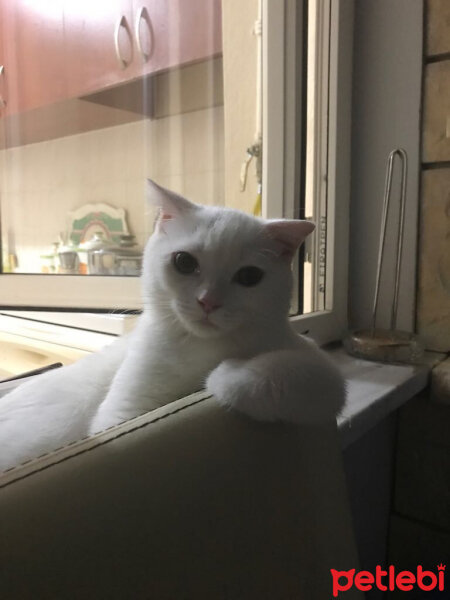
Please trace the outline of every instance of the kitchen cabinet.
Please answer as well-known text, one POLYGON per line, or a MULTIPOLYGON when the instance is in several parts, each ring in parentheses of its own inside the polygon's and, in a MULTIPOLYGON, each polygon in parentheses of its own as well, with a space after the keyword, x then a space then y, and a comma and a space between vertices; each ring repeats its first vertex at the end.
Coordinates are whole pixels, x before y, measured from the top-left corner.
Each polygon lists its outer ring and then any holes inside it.
POLYGON ((63 5, 61 0, 50 2, 37 2, 30 0, 0 0, 0 10, 1 24, 0 36, 2 40, 2 64, 5 70, 0 78, 0 93, 6 103, 1 115, 10 115, 26 111, 61 100, 67 96, 64 56, 62 51, 64 39, 63 16, 63 5))
MULTIPOLYGON (((0 0, 0 64, 3 68, 0 78, 0 148, 22 145, 133 121, 143 115, 153 117, 153 78, 149 77, 158 73, 175 71, 177 67, 204 62, 222 52, 221 0, 54 0, 47 2, 32 0, 0 0), (2 99, 7 103, 2 108, 2 99)), ((184 80, 190 76, 186 70, 184 80)))
MULTIPOLYGON (((5 61, 3 41, 0 34, 0 117, 5 114, 6 102, 6 96, 5 73, 5 61)), ((2 21, 2 17, 1 4, 0 7, 0 24, 2 21)))
POLYGON ((220 0, 149 0, 133 0, 134 33, 137 55, 129 70, 129 75, 149 74, 207 59, 222 52, 221 17, 221 4, 220 0))
MULTIPOLYGON (((213 77, 214 63, 211 59, 222 53, 221 0, 191 0, 183 2, 179 0, 132 0, 131 21, 126 15, 131 13, 123 11, 122 16, 118 15, 114 31, 115 35, 116 66, 113 77, 109 83, 103 75, 101 81, 93 81, 91 87, 95 91, 82 96, 87 100, 108 106, 155 118, 161 94, 166 95, 169 87, 176 82, 178 87, 191 77, 198 77, 199 71, 194 72, 196 67, 201 69, 203 65, 207 71, 206 80, 213 77), (175 74, 175 78, 166 78, 160 79, 154 76, 171 74, 175 74), (130 33, 133 43, 131 51, 125 42, 129 42, 130 33), (118 47, 119 33, 122 34, 122 45, 118 47), (121 85, 115 85, 119 79, 121 85)), ((221 90, 221 81, 217 80, 214 86, 217 90, 221 90)), ((112 28, 110 28, 109 52, 112 47, 112 28)), ((82 81, 86 82, 86 77, 81 77, 82 81)), ((202 88, 200 95, 205 94, 202 88)))
POLYGON ((131 0, 99 0, 88 2, 77 0, 63 0, 64 8, 64 49, 65 65, 68 75, 67 89, 69 97, 79 97, 123 82, 127 77, 126 72, 134 57, 133 33, 131 28, 132 18, 132 7, 131 0))
POLYGON ((65 52, 67 65, 71 75, 68 83, 69 95, 74 98, 101 91, 151 74, 207 59, 221 52, 221 0, 116 0, 94 4, 93 8, 80 9, 78 0, 64 0, 65 52))
POLYGON ((209 58, 221 53, 221 0, 98 0, 89 2, 85 0, 54 0, 50 2, 36 2, 32 0, 0 0, 0 33, 3 49, 0 63, 5 67, 0 79, 0 95, 8 102, 2 116, 23 112, 63 100, 86 96, 148 75, 209 58))

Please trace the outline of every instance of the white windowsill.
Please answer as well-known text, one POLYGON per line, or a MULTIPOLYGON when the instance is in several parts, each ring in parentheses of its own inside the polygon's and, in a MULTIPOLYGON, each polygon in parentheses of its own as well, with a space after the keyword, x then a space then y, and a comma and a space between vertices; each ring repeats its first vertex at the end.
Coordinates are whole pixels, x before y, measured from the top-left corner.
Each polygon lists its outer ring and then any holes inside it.
POLYGON ((51 311, 31 311, 9 310, 2 310, 0 314, 9 317, 13 317, 25 320, 34 321, 51 325, 59 325, 99 333, 110 335, 121 335, 129 331, 132 324, 136 321, 137 315, 131 314, 117 314, 51 311))
POLYGON ((116 334, 100 332, 90 329, 84 329, 74 326, 61 325, 54 322, 46 322, 41 320, 25 317, 23 313, 13 316, 12 313, 0 312, 0 336, 6 335, 15 337, 17 342, 29 340, 34 340, 35 344, 52 344, 56 346, 62 346, 89 352, 94 352, 98 351, 116 339, 116 334))
POLYGON ((349 356, 341 346, 328 351, 341 370, 347 382, 348 388, 348 400, 342 414, 338 419, 338 425, 341 435, 342 447, 346 448, 386 417, 408 401, 426 387, 430 372, 430 367, 426 365, 415 366, 407 365, 392 365, 367 361, 349 356))
MULTIPOLYGON (((348 400, 342 415, 338 419, 338 425, 341 432, 343 449, 359 438, 375 425, 426 387, 430 372, 429 366, 391 365, 366 361, 349 356, 341 347, 326 349, 343 373, 348 385, 348 400)), ((92 351, 99 350, 114 339, 114 335, 79 329, 74 324, 69 328, 55 324, 43 323, 41 319, 34 321, 33 317, 39 316, 42 318, 43 313, 38 313, 27 320, 21 312, 17 313, 6 311, 0 314, 0 330, 26 337, 92 351)), ((111 315, 88 315, 86 316, 95 318, 88 323, 93 324, 96 317, 111 319, 111 315)), ((74 315, 79 326, 79 317, 85 315, 74 315)))

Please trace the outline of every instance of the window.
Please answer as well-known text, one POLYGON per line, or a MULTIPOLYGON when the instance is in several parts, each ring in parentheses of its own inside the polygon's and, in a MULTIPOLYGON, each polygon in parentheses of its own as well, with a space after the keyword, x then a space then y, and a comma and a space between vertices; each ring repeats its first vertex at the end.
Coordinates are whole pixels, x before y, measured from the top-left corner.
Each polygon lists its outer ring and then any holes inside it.
POLYGON ((269 2, 265 3, 266 42, 264 58, 265 72, 265 109, 263 131, 263 206, 268 217, 306 217, 316 221, 316 230, 300 256, 298 304, 294 304, 293 324, 298 332, 307 332, 322 343, 342 338, 347 326, 347 285, 349 188, 350 174, 350 122, 353 7, 352 2, 337 0, 309 0, 305 3, 286 0, 283 11, 269 2))
POLYGON ((1 245, 0 306, 5 308, 140 309, 139 252, 151 232, 153 217, 145 203, 145 177, 150 177, 198 202, 231 206, 272 218, 312 218, 318 227, 300 255, 294 271, 298 282, 292 308, 294 325, 324 341, 338 337, 345 326, 349 117, 351 2, 332 0, 221 2, 217 0, 190 0, 189 4, 166 0, 157 12, 153 4, 101 1, 94 3, 64 0, 50 4, 34 0, 0 1, 1 28, 0 63, 4 67, 0 77, 0 193, 1 245), (258 149, 262 133, 262 154, 258 149))

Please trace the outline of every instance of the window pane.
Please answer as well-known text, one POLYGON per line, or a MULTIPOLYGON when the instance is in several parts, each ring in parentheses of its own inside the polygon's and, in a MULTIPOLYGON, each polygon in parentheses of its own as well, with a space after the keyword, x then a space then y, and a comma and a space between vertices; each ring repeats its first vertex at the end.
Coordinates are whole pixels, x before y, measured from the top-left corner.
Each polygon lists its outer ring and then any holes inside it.
POLYGON ((237 20, 238 4, 232 2, 223 15, 220 0, 203 0, 151 2, 59 0, 53 3, 31 0, 10 3, 0 0, 2 30, 0 60, 5 72, 0 79, 0 94, 7 104, 1 109, 0 196, 3 273, 27 273, 137 275, 140 269, 140 253, 153 227, 154 211, 145 203, 145 179, 149 177, 199 203, 238 206, 252 211, 255 199, 251 177, 245 194, 239 192, 240 163, 246 158, 246 148, 253 142, 256 72, 256 40, 247 26, 257 17, 257 0, 248 3, 244 20, 237 20), (232 51, 244 36, 249 52, 238 65, 232 51), (241 97, 238 120, 234 110, 224 111, 224 99, 241 97), (238 70, 246 61, 251 76, 241 92, 238 83, 243 78, 238 70), (242 142, 232 134, 225 135, 225 125, 242 131, 242 142), (228 181, 225 185, 227 143, 228 157, 237 156, 239 164, 227 165, 228 181), (238 123, 252 121, 249 136, 238 123), (222 26, 232 39, 222 45, 222 26), (52 57, 52 71, 46 67, 47 54, 52 57), (24 75, 34 69, 32 81, 24 75), (223 47, 230 51, 230 57, 224 56, 223 47), (224 94, 224 77, 228 87, 224 94), (250 103, 246 97, 251 89, 250 103))
MULTIPOLYGON (((258 0, 188 0, 135 1, 131 0, 56 0, 50 3, 39 0, 0 0, 0 65, 5 66, 0 76, 0 164, 1 268, 3 273, 138 275, 142 248, 153 229, 155 211, 145 202, 145 181, 147 177, 199 203, 234 207, 260 215, 261 169, 258 153, 261 133, 260 118, 262 99, 258 0)), ((305 129, 299 135, 305 142, 306 169, 301 216, 315 220, 318 229, 305 245, 299 268, 300 312, 320 311, 326 306, 325 287, 327 180, 327 146, 329 19, 330 0, 307 0, 307 93, 305 129)), ((270 216, 298 216, 298 209, 283 214, 281 198, 271 198, 270 216)), ((30 278, 30 303, 37 279, 30 278)), ((263 92, 284 95, 283 88, 263 92)))

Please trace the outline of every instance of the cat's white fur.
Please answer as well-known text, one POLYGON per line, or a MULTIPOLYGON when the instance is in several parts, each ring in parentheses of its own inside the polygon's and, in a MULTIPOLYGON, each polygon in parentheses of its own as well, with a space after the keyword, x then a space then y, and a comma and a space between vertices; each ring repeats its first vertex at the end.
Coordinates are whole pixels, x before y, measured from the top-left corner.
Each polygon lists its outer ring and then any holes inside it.
POLYGON ((145 249, 142 285, 145 309, 134 331, 100 352, 62 369, 41 376, 0 399, 0 471, 153 409, 202 388, 205 384, 221 404, 238 410, 257 420, 314 423, 337 415, 345 401, 345 385, 337 368, 313 342, 295 333, 287 319, 292 287, 291 258, 314 226, 307 221, 267 221, 230 209, 199 206, 149 181, 149 197, 161 210, 156 228, 145 249), (265 271, 261 282, 250 288, 232 279, 240 268, 251 265, 265 271), (174 253, 187 251, 197 259, 200 268, 191 274, 181 274, 173 266, 174 253))

